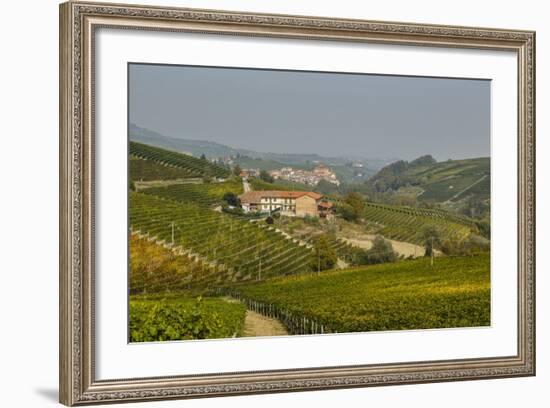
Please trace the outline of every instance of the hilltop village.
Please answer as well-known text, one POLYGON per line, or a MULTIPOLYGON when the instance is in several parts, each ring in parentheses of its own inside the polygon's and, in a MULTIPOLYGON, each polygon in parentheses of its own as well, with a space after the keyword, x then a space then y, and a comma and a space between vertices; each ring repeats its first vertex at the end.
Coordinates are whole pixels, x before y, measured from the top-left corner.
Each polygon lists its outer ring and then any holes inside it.
MULTIPOLYGON (((334 172, 326 165, 319 163, 311 170, 297 169, 289 166, 274 170, 268 172, 271 177, 276 180, 284 180, 292 182, 299 183, 311 186, 316 186, 322 180, 332 183, 339 187, 340 182, 334 172)), ((241 177, 256 177, 260 175, 260 169, 243 169, 241 173, 241 177)))

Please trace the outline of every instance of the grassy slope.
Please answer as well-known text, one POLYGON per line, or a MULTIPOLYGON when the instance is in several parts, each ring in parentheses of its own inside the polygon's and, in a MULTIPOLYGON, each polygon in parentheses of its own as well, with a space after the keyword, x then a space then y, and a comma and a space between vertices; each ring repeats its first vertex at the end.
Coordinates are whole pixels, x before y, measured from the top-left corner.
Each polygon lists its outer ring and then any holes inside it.
POLYGON ((240 286, 236 289, 243 295, 254 300, 270 303, 294 313, 316 320, 336 332, 344 332, 483 326, 490 325, 490 262, 489 255, 463 258, 437 258, 433 269, 426 259, 356 268, 343 271, 326 272, 319 276, 308 276, 276 279, 263 283, 240 286))

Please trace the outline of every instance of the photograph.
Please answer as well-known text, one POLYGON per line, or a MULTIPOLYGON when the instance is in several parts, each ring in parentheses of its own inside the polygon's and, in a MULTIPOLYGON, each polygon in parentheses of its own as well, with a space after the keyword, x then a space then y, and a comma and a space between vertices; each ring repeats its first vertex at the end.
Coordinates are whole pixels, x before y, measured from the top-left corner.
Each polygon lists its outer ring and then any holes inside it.
POLYGON ((367 332, 484 327, 491 327, 491 80, 485 79, 384 75, 376 74, 157 64, 129 62, 128 67, 128 339, 130 343, 367 332))

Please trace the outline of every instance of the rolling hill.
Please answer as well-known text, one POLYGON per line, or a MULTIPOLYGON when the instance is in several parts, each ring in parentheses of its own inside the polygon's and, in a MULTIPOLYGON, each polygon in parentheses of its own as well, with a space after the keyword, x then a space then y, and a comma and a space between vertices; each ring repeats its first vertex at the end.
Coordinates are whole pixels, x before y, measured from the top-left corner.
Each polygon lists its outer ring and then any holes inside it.
MULTIPOLYGON (((130 154, 130 159, 139 159, 146 161, 181 170, 178 174, 179 177, 186 178, 185 175, 189 178, 206 177, 228 177, 230 173, 228 169, 217 165, 205 160, 194 157, 190 155, 180 153, 137 142, 130 142, 129 152, 130 154)), ((135 175, 131 174, 131 178, 135 180, 137 176, 143 179, 154 179, 155 175, 148 174, 148 172, 161 173, 156 165, 143 166, 143 162, 139 162, 137 167, 132 167, 132 160, 131 162, 130 172, 136 171, 135 175)), ((165 172, 172 175, 173 170, 165 172)))
POLYGON ((330 165, 341 179, 353 179, 355 170, 348 164, 352 162, 359 162, 363 164, 361 171, 362 175, 354 181, 365 180, 391 161, 387 159, 369 158, 325 157, 317 154, 303 153, 284 153, 262 152, 241 148, 234 147, 211 141, 168 137, 154 131, 129 123, 129 140, 198 157, 204 154, 207 158, 216 159, 233 157, 234 164, 238 164, 243 168, 257 168, 261 170, 272 170, 291 165, 296 168, 311 169, 318 161, 330 165))
POLYGON ((423 156, 410 162, 402 161, 395 162, 383 168, 374 176, 369 179, 367 183, 372 189, 378 192, 398 191, 408 187, 414 187, 418 199, 422 201, 439 202, 446 202, 457 201, 473 196, 481 200, 487 200, 490 196, 490 158, 486 157, 458 160, 449 160, 442 162, 437 162, 430 156, 423 156))
POLYGON ((324 272, 320 276, 307 275, 277 278, 254 284, 245 283, 227 288, 227 292, 264 314, 274 316, 283 321, 292 334, 341 333, 346 332, 486 326, 490 325, 490 260, 488 254, 473 257, 439 258, 432 267, 426 258, 389 264, 384 264, 324 272))

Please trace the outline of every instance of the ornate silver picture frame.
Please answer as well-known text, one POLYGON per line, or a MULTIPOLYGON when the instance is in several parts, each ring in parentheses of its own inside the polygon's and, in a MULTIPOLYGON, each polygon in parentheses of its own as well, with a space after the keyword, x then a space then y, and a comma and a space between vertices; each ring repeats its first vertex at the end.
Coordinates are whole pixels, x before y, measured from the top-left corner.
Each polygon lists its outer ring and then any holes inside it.
POLYGON ((79 2, 67 2, 60 5, 60 287, 60 402, 69 406, 95 403, 124 402, 295 391, 527 376, 535 375, 535 32, 528 31, 447 26, 219 11, 79 2), (98 379, 96 375, 95 311, 96 287, 95 218, 96 164, 95 71, 96 32, 102 28, 151 32, 192 33, 362 43, 404 46, 424 46, 513 52, 517 59, 517 186, 518 264, 508 266, 517 269, 517 352, 511 355, 446 360, 281 369, 261 371, 199 374, 174 376, 98 379))

